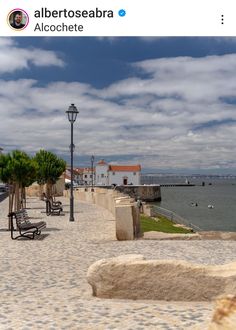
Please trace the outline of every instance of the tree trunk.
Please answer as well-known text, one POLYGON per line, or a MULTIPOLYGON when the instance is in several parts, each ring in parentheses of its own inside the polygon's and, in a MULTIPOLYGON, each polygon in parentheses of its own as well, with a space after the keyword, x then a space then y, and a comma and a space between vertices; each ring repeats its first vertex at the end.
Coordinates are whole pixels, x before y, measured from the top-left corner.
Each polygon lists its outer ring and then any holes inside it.
POLYGON ((39 199, 42 200, 43 200, 43 184, 39 184, 39 199))
POLYGON ((15 187, 15 211, 21 210, 20 209, 21 206, 20 203, 21 205, 20 201, 21 203, 20 198, 20 187, 18 182, 16 182, 15 187))
POLYGON ((13 186, 9 185, 9 194, 8 198, 9 196, 8 201, 9 201, 8 206, 8 210, 10 214, 12 211, 12 201, 11 203, 12 199, 12 187, 13 186))
POLYGON ((26 208, 26 189, 27 188, 23 187, 21 189, 21 202, 22 208, 26 208))
POLYGON ((15 184, 12 184, 11 187, 10 201, 9 206, 9 212, 13 212, 14 208, 15 191, 15 184))
POLYGON ((52 196, 52 183, 48 182, 46 184, 46 194, 48 199, 50 199, 52 196))
POLYGON ((20 209, 24 208, 23 207, 23 188, 20 184, 19 189, 19 199, 18 208, 19 206, 20 204, 20 209))
POLYGON ((46 196, 48 200, 50 196, 49 188, 49 185, 50 184, 46 183, 46 196))
POLYGON ((57 185, 53 184, 52 189, 52 196, 55 201, 56 191, 56 186, 57 185))
MULTIPOLYGON (((9 187, 9 213, 13 212, 14 199, 15 191, 15 186, 12 184, 10 184, 9 187)), ((10 218, 9 216, 8 225, 8 230, 12 229, 11 228, 11 225, 10 218)))

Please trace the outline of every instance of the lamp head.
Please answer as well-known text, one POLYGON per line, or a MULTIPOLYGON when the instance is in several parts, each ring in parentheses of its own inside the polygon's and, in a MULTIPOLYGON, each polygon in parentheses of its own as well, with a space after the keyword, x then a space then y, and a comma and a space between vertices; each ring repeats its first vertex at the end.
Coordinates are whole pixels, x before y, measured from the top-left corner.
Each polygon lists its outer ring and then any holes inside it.
POLYGON ((74 104, 71 104, 66 112, 67 113, 69 122, 74 123, 76 121, 77 115, 79 112, 74 104))

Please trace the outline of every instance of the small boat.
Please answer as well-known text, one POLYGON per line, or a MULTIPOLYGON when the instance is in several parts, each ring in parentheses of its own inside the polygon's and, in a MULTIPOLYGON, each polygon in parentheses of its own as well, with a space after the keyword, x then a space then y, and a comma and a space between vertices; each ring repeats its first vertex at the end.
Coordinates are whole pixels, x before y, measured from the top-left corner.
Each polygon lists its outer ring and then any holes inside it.
POLYGON ((214 207, 214 206, 209 204, 208 207, 209 209, 213 209, 214 207))
POLYGON ((191 202, 191 206, 193 207, 197 207, 198 205, 199 204, 195 202, 191 202))

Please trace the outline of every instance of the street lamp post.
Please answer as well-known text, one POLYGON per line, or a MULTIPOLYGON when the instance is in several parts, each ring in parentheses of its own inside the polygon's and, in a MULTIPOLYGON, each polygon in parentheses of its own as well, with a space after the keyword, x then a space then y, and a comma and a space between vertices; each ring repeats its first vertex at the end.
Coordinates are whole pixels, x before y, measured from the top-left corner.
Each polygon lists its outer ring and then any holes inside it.
POLYGON ((91 190, 93 193, 94 189, 94 165, 93 167, 94 163, 94 157, 92 154, 91 159, 91 163, 92 177, 92 190, 91 190))
POLYGON ((66 112, 68 116, 68 119, 71 124, 71 142, 70 146, 71 158, 71 175, 70 194, 70 216, 69 220, 72 221, 74 221, 74 205, 73 186, 73 154, 74 150, 73 137, 73 125, 76 120, 77 116, 77 115, 79 112, 74 104, 71 104, 66 112))

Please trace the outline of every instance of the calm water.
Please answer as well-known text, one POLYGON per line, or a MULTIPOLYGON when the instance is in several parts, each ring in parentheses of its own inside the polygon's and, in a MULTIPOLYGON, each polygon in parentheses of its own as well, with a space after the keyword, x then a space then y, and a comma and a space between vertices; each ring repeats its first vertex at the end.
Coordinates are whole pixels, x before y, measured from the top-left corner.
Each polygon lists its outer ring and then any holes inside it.
MULTIPOLYGON (((191 183, 197 184, 197 186, 191 187, 161 187, 162 198, 162 202, 158 203, 159 206, 170 210, 185 218, 190 222, 204 230, 236 231, 236 179, 214 179, 210 180, 202 179, 189 179, 191 183), (191 206, 191 202, 197 202, 199 206, 195 207, 191 206), (209 204, 214 205, 213 209, 208 208, 209 204), (205 186, 201 186, 202 181, 205 181, 206 185, 205 186), (212 186, 208 184, 212 182, 212 186)), ((175 178, 161 178, 159 183, 176 182, 180 182, 184 183, 184 179, 175 178)))

